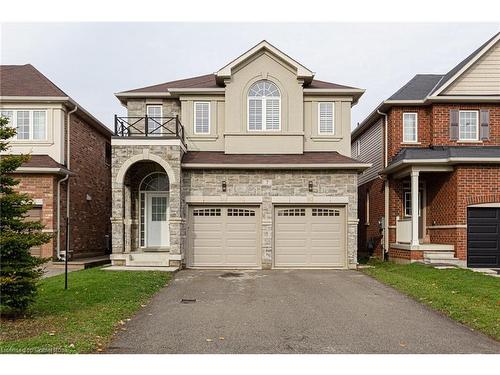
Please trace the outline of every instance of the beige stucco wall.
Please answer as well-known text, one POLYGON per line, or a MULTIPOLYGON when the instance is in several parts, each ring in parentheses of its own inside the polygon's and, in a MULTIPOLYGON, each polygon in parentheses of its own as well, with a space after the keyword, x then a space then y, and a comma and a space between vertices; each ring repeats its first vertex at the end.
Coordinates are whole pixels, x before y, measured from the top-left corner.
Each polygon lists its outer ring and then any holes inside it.
POLYGON ((304 128, 305 132, 304 143, 304 151, 337 151, 343 155, 347 156, 351 156, 350 139, 351 115, 351 106, 352 98, 348 97, 324 96, 304 96, 304 128), (318 110, 320 102, 334 102, 334 134, 330 135, 319 134, 318 125, 318 110))
POLYGON ((63 164, 64 162, 64 126, 65 113, 62 104, 32 103, 11 103, 2 101, 0 104, 0 111, 5 110, 47 110, 47 136, 46 140, 21 140, 13 139, 10 141, 11 149, 3 153, 20 153, 36 155, 48 155, 57 162, 63 164))
POLYGON ((190 151, 224 151, 225 106, 225 100, 224 95, 198 95, 194 96, 190 95, 180 96, 181 106, 181 121, 185 129, 187 145, 190 151), (194 102, 210 102, 210 134, 195 134, 194 129, 194 102))
MULTIPOLYGON (((225 92, 204 94, 184 93, 177 98, 137 99, 128 100, 128 116, 144 116, 147 104, 163 104, 163 116, 174 116, 178 114, 185 131, 188 151, 223 151, 229 154, 275 153, 284 154, 300 154, 305 151, 336 151, 347 156, 351 155, 350 138, 352 96, 334 95, 330 93, 304 93, 303 83, 297 76, 295 69, 277 57, 268 52, 260 52, 232 70, 231 78, 226 82, 225 92), (251 85, 262 79, 270 80, 278 86, 281 96, 281 129, 277 131, 251 131, 247 130, 248 116, 248 92, 251 85), (194 104, 197 100, 210 102, 210 134, 194 134, 194 104), (334 135, 318 135, 318 107, 320 102, 334 102, 334 135)), ((143 128, 143 121, 136 125, 143 128)))
MULTIPOLYGON (((233 71, 230 82, 226 82, 226 95, 225 118, 226 125, 225 134, 230 136, 225 140, 225 152, 238 149, 240 153, 251 153, 255 142, 260 142, 260 136, 247 130, 247 94, 251 85, 260 80, 265 79, 269 80, 276 84, 281 94, 281 131, 265 132, 271 134, 303 133, 303 90, 301 82, 297 79, 295 71, 283 62, 268 53, 260 53, 233 71), (244 134, 248 135, 247 141, 239 143, 233 146, 231 142, 238 142, 241 138, 231 137, 232 134, 244 134)), ((285 140, 275 136, 276 142, 269 142, 260 152, 273 152, 275 147, 285 140)), ((301 153, 303 149, 303 144, 292 144, 289 148, 289 153, 301 153)))

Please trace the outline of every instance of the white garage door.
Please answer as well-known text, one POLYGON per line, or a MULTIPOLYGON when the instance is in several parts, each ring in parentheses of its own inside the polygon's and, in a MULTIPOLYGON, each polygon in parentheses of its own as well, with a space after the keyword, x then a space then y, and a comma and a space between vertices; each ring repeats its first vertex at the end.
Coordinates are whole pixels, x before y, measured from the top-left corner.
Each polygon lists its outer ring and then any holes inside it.
POLYGON ((259 212, 259 207, 242 207, 207 206, 203 207, 190 207, 189 224, 189 246, 188 267, 249 268, 259 268, 261 261, 260 249, 259 212))
POLYGON ((345 213, 344 207, 302 207, 275 207, 275 254, 274 263, 275 267, 300 268, 346 268, 345 213))

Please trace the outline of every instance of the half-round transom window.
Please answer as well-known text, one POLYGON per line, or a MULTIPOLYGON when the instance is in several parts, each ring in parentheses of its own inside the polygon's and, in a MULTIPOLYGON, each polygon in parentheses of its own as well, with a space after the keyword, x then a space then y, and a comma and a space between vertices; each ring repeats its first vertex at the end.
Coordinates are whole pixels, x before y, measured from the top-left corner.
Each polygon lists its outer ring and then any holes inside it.
POLYGON ((260 80, 251 86, 248 93, 248 130, 253 131, 259 131, 268 130, 266 131, 280 130, 280 102, 281 96, 278 87, 272 82, 268 80, 260 80))
POLYGON ((140 186, 140 191, 169 191, 169 183, 167 175, 165 173, 157 172, 151 174, 144 178, 140 186))

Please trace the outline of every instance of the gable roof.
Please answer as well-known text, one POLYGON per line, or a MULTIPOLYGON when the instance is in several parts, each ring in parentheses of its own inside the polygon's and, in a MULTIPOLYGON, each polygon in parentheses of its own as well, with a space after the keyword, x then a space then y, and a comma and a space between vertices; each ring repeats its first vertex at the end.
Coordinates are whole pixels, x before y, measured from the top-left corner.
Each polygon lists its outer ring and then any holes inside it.
POLYGON ((471 63, 477 59, 500 39, 500 31, 484 43, 477 49, 468 56, 454 67, 447 73, 443 77, 441 81, 435 88, 431 94, 435 95, 440 92, 445 87, 450 85, 460 74, 463 69, 468 67, 469 63, 471 63))
POLYGON ((196 92, 198 89, 201 93, 206 91, 215 92, 224 92, 225 83, 224 79, 230 77, 231 73, 231 69, 239 65, 254 55, 263 51, 268 51, 286 62, 297 69, 297 77, 304 80, 304 88, 308 90, 318 90, 318 94, 323 90, 352 90, 354 94, 356 102, 365 90, 354 87, 314 79, 314 73, 266 41, 264 40, 233 60, 218 71, 214 73, 166 82, 119 92, 115 94, 123 104, 125 98, 152 95, 157 97, 168 96, 175 92, 196 92))
POLYGON ((15 101, 22 102, 29 99, 31 101, 56 101, 78 107, 76 112, 90 123, 89 124, 99 131, 107 136, 112 134, 111 130, 81 106, 31 64, 23 65, 0 65, 0 99, 10 101, 15 101))
POLYGON ((434 74, 417 74, 401 88, 388 98, 388 100, 415 100, 424 99, 434 90, 436 86, 442 79, 444 75, 434 74))
MULTIPOLYGON (((393 105, 402 105, 407 104, 422 105, 432 100, 438 100, 440 92, 457 78, 474 62, 500 40, 500 32, 498 32, 467 57, 445 74, 417 74, 414 77, 387 99, 381 102, 351 133, 351 143, 382 116, 380 112, 387 110, 393 105)), ((495 100, 493 97, 488 99, 495 100)))
POLYGON ((68 95, 46 77, 31 64, 27 64, 25 65, 0 65, 0 96, 11 96, 54 97, 67 97, 68 95))
POLYGON ((267 51, 284 61, 291 66, 296 69, 298 78, 304 79, 304 82, 309 83, 311 82, 314 76, 314 72, 313 72, 274 46, 265 40, 262 41, 232 61, 216 72, 218 82, 223 82, 224 79, 231 76, 232 69, 236 67, 256 54, 262 51, 267 51))

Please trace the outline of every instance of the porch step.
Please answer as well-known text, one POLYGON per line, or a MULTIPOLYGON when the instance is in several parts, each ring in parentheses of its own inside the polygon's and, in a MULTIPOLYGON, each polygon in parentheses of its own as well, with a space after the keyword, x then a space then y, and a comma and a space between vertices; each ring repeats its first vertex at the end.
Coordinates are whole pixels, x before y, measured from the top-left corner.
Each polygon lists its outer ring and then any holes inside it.
POLYGON ((455 257, 454 251, 424 251, 423 257, 425 262, 423 263, 428 264, 451 265, 459 267, 465 267, 465 261, 459 259, 455 257))
POLYGON ((126 266, 141 267, 169 267, 169 253, 163 252, 142 252, 138 253, 130 253, 126 259, 126 266))

